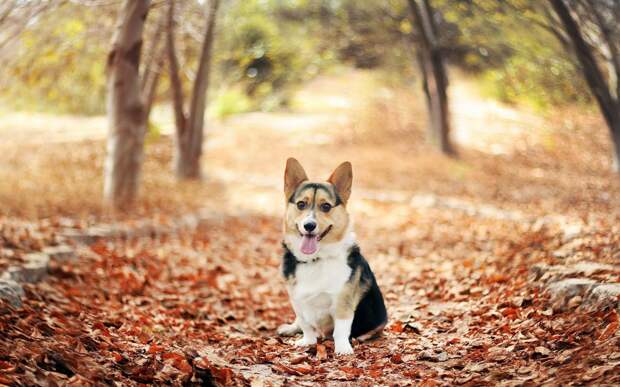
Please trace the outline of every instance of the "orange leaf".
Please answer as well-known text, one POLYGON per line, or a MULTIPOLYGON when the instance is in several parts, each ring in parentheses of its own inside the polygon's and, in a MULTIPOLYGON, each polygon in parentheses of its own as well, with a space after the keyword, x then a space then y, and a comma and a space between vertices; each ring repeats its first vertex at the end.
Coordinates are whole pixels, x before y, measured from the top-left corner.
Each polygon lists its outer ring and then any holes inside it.
POLYGON ((163 351, 163 347, 159 346, 156 344, 151 344, 147 352, 150 354, 152 354, 159 353, 163 351))
POLYGON ((392 355, 391 359, 390 357, 391 362, 395 364, 399 364, 403 362, 402 359, 401 355, 397 353, 397 354, 392 355))
POLYGON ((193 370, 192 366, 188 363, 186 359, 181 359, 177 361, 175 359, 173 366, 179 370, 185 373, 191 373, 193 370))
POLYGON ((326 347, 322 344, 317 344, 316 348, 316 352, 317 360, 321 361, 326 359, 327 358, 327 354, 326 347))
POLYGON ((613 336, 616 331, 618 327, 618 322, 617 320, 610 323, 609 323, 601 335, 600 334, 599 340, 605 340, 613 336))
POLYGON ((363 370, 359 368, 351 367, 340 367, 340 370, 348 374, 356 376, 359 376, 363 374, 363 370))
POLYGON ((204 369, 208 369, 211 367, 211 363, 209 361, 206 357, 201 357, 194 359, 193 363, 197 368, 204 369))
POLYGON ((389 330, 392 332, 397 333, 401 333, 404 331, 404 327, 401 321, 396 321, 390 328, 389 330))
POLYGON ((123 360, 123 356, 120 354, 116 352, 112 352, 112 358, 113 356, 115 362, 121 362, 123 360))

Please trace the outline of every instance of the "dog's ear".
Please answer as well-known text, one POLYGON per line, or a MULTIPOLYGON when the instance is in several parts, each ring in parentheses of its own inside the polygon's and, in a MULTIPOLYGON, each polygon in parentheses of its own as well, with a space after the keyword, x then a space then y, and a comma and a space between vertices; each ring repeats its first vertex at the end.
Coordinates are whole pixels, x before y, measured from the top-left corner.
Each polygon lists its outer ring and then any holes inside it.
POLYGON ((287 201, 303 181, 308 180, 306 173, 300 163, 294 158, 288 158, 287 160, 284 177, 284 191, 287 201))
POLYGON ((344 204, 346 205, 351 193, 352 179, 352 167, 351 163, 347 161, 348 162, 344 162, 337 167, 331 175, 327 181, 333 184, 338 195, 344 204))

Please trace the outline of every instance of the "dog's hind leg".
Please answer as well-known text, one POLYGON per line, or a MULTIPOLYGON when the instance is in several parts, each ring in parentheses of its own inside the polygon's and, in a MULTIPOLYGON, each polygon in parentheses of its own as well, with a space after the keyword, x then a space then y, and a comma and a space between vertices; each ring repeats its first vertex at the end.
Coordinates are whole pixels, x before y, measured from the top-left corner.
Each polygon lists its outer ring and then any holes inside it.
POLYGON ((280 336, 292 336, 302 332, 302 330, 299 324, 298 319, 297 317, 296 319, 293 323, 289 324, 283 324, 279 326, 277 330, 277 334, 280 336))

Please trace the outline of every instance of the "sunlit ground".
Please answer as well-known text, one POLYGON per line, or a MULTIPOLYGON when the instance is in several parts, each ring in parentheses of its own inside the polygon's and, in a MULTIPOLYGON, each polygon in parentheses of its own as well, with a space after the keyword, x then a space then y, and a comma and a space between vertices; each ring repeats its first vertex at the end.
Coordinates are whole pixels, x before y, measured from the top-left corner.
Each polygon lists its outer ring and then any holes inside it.
MULTIPOLYGON (((402 87, 387 86, 376 73, 341 69, 335 73, 319 77, 302 87, 294 97, 289 111, 243 113, 221 120, 209 119, 203 161, 205 178, 202 183, 177 184, 170 172, 172 148, 172 115, 167 105, 156 107, 152 120, 159 132, 148 134, 142 192, 137 208, 138 213, 160 212, 177 213, 209 205, 215 195, 237 213, 241 208, 272 213, 279 211, 280 189, 284 160, 291 155, 299 158, 313 176, 324 179, 338 162, 347 159, 354 163, 355 193, 361 197, 380 197, 406 201, 417 195, 434 195, 540 214, 571 212, 582 216, 593 209, 616 211, 611 204, 618 193, 618 180, 609 173, 608 141, 605 128, 596 115, 567 110, 545 117, 515 106, 507 106, 481 97, 474 84, 456 73, 451 81, 451 104, 454 140, 459 144, 460 158, 452 160, 436 154, 426 145, 424 108, 420 94, 402 87)), ((63 214, 101 215, 101 173, 105 146, 106 122, 104 117, 89 118, 20 113, 0 114, 0 196, 5 214, 36 216, 63 214)))
MULTIPOLYGON (((53 232, 69 224, 77 228, 114 221, 132 227, 132 220, 153 219, 156 225, 201 210, 211 215, 195 229, 132 239, 110 239, 80 250, 76 261, 55 267, 46 281, 27 286, 28 294, 19 319, 0 340, 20 367, 30 366, 35 352, 42 368, 56 370, 67 364, 75 371, 46 374, 63 381, 73 372, 93 380, 178 381, 190 375, 198 359, 207 359, 216 377, 311 385, 346 381, 386 385, 434 380, 440 383, 531 383, 603 380, 612 373, 617 345, 607 331, 615 315, 553 311, 528 278, 533 265, 572 265, 586 261, 610 265, 617 263, 620 179, 609 172, 608 142, 604 125, 596 115, 570 110, 546 117, 483 99, 466 79, 452 79, 452 112, 460 158, 450 160, 430 150, 424 139, 424 107, 417 92, 384 85, 372 72, 348 71, 318 78, 300 89, 290 111, 246 113, 208 122, 203 160, 205 178, 200 182, 178 183, 171 174, 172 144, 169 108, 157 107, 154 120, 161 133, 147 137, 141 194, 133 212, 113 215, 101 207, 102 167, 105 150, 105 119, 48 116, 13 113, 0 116, 0 214, 6 236, 22 251, 36 250, 53 239, 53 232), (391 320, 382 339, 355 346, 355 357, 335 358, 331 341, 325 342, 326 356, 290 346, 293 339, 275 339, 275 327, 294 318, 278 270, 280 262, 280 218, 283 207, 282 183, 284 162, 288 156, 298 157, 312 178, 324 179, 343 159, 353 162, 354 183, 350 207, 362 248, 374 270, 386 300, 391 320), (23 332, 31 332, 36 342, 25 341, 23 332), (568 247, 575 253, 562 257, 568 247)), ((616 269, 595 275, 598 281, 617 281, 616 269)), ((6 257, 4 261, 15 263, 19 256, 6 257)))

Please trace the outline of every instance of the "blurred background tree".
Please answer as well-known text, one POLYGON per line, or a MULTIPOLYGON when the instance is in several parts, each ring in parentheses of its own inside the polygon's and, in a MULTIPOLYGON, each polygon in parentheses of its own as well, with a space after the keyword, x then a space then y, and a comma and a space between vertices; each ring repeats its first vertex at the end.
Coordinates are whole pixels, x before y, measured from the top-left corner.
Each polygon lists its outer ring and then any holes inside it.
MULTIPOLYGON (((458 73, 474 79, 487 96, 509 103, 526 105, 545 112, 564 106, 600 107, 616 145, 616 170, 620 144, 618 105, 618 32, 619 6, 617 1, 550 0, 546 2, 527 0, 390 0, 386 1, 320 0, 222 0, 216 33, 205 39, 205 24, 210 9, 205 0, 177 0, 172 24, 167 23, 170 0, 159 0, 151 3, 144 31, 139 86, 147 121, 153 107, 176 110, 177 128, 185 128, 190 118, 202 116, 208 100, 210 116, 221 119, 240 112, 292 109, 292 96, 300 84, 340 66, 374 70, 393 83, 412 90, 435 90, 427 95, 430 136, 444 153, 454 154, 449 138, 450 117, 447 107, 448 73, 458 73), (180 96, 200 96, 202 88, 206 94, 190 110, 180 96), (209 55, 205 55, 205 42, 213 37, 213 42, 209 55), (175 27, 173 35, 165 31, 166 25, 175 27), (212 64, 210 73, 206 72, 207 57, 212 64)), ((0 63, 5 71, 0 74, 0 104, 5 109, 88 115, 99 115, 105 112, 106 81, 105 60, 120 8, 118 0, 25 1, 13 0, 0 3, 0 63)), ((195 146, 203 137, 195 135, 178 155, 187 154, 196 166, 201 154, 195 146)), ((149 129, 158 130, 152 121, 149 129)))
MULTIPOLYGON (((406 1, 326 1, 233 0, 222 3, 221 29, 227 32, 216 38, 213 72, 214 92, 213 107, 215 114, 224 115, 240 110, 270 110, 288 106, 291 88, 335 64, 344 63, 360 68, 382 68, 405 83, 414 81, 418 68, 412 65, 414 47, 410 43, 413 26, 406 1)), ((436 11, 441 47, 449 63, 479 77, 489 94, 508 102, 526 103, 543 109, 558 103, 589 103, 591 97, 583 92, 584 81, 545 21, 548 12, 540 2, 519 0, 500 2, 488 0, 436 0, 431 2, 436 11)), ((13 41, 12 50, 2 50, 0 58, 7 71, 2 76, 2 95, 4 102, 16 108, 60 111, 84 114, 101 114, 104 109, 104 74, 102 60, 112 32, 117 3, 110 1, 42 2, 56 5, 34 9, 16 19, 34 19, 24 25, 16 22, 15 33, 3 32, 3 38, 13 41)), ((177 36, 182 81, 187 90, 200 54, 201 33, 204 22, 204 8, 200 0, 182 0, 177 16, 181 21, 177 36)), ((153 2, 154 15, 146 27, 147 51, 155 32, 159 14, 166 2, 153 2)), ((160 96, 165 97, 169 82, 164 74, 160 96)), ((17 13, 7 2, 3 7, 17 13)))

